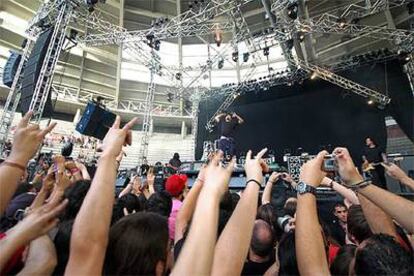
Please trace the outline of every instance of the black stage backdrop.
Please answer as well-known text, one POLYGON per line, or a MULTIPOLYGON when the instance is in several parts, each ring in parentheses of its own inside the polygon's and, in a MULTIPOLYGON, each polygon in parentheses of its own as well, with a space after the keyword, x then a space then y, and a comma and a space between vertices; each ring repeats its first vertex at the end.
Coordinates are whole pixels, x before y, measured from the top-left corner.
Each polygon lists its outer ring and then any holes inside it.
MULTIPOLYGON (((386 130, 384 118, 388 113, 393 116, 407 135, 412 141, 414 136, 413 115, 414 100, 407 76, 403 73, 401 65, 398 60, 381 64, 367 66, 339 73, 348 78, 373 89, 388 94, 392 100, 391 104, 384 110, 368 105, 366 99, 345 90, 337 86, 321 80, 307 80, 301 85, 273 87, 266 91, 258 91, 245 94, 236 99, 230 109, 236 112, 245 119, 245 124, 239 127, 235 135, 238 153, 242 154, 250 149, 257 151, 264 147, 274 150, 280 162, 286 148, 290 149, 293 155, 299 147, 312 154, 316 153, 326 146, 347 146, 358 164, 364 145, 364 138, 371 135, 381 147, 386 147, 386 130)), ((202 157, 203 141, 217 139, 218 135, 216 131, 209 133, 205 128, 206 123, 218 108, 223 99, 208 99, 200 103, 199 120, 196 153, 196 160, 202 157)))

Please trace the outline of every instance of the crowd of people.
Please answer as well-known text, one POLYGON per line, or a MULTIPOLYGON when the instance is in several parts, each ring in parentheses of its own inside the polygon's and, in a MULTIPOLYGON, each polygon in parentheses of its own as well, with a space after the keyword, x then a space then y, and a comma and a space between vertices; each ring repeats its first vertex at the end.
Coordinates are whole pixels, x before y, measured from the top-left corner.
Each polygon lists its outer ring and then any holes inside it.
MULTIPOLYGON (((269 172, 263 158, 267 148, 254 155, 250 150, 245 160, 246 184, 244 190, 237 193, 229 191, 229 183, 236 159, 223 162, 223 152, 217 152, 209 157, 209 162, 200 171, 194 184, 189 189, 187 176, 179 173, 180 162, 178 154, 169 162, 172 172, 163 185, 158 185, 153 167, 141 166, 141 175, 134 176, 121 192, 116 193, 115 184, 123 147, 132 144, 131 128, 136 122, 135 118, 121 127, 121 120, 118 116, 102 142, 102 149, 94 175, 90 175, 84 164, 55 154, 49 166, 43 165, 30 180, 26 169, 47 134, 56 126, 55 122, 43 130, 30 122, 31 113, 27 113, 17 126, 10 154, 0 166, 0 210, 1 214, 0 247, 0 274, 64 275, 212 275, 414 275, 413 244, 414 222, 414 202, 376 186, 371 179, 364 179, 356 168, 347 149, 339 147, 332 152, 341 178, 340 183, 328 178, 322 165, 328 152, 323 151, 302 166, 298 184, 285 172, 273 172, 267 180, 263 175, 269 172), (324 210, 317 204, 316 189, 320 186, 330 187, 342 197, 332 208, 333 221, 322 220, 324 210)), ((410 178, 395 164, 383 164, 387 173, 409 187, 414 188, 414 180, 410 178)))

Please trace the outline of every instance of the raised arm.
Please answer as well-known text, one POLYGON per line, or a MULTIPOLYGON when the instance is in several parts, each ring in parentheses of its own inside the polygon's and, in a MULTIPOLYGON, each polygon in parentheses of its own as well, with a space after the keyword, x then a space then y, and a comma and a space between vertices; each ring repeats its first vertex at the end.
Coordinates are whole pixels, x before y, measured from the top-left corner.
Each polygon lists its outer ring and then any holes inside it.
POLYGON ((212 271, 212 275, 240 275, 248 252, 252 235, 255 219, 257 212, 257 203, 260 187, 263 181, 262 166, 265 162, 261 159, 268 149, 264 149, 252 160, 252 151, 247 152, 245 166, 247 183, 240 199, 232 215, 219 238, 214 253, 214 261, 212 271))
POLYGON ((26 217, 19 223, 8 231, 3 239, 0 240, 0 270, 1 272, 10 258, 18 249, 29 244, 33 240, 43 235, 56 226, 58 222, 57 217, 61 211, 65 208, 68 202, 66 199, 62 203, 58 197, 54 197, 49 203, 35 210, 26 217))
MULTIPOLYGON (((316 201, 316 196, 311 193, 298 194, 297 200, 295 244, 298 268, 301 275, 329 275, 329 269, 327 261, 327 257, 325 252, 321 226, 319 225, 316 201)), ((313 159, 304 164, 301 169, 300 180, 304 183, 315 188, 319 186, 325 174, 321 169, 323 163, 324 157, 327 153, 326 151, 322 151, 313 159)))
POLYGON ((120 126, 121 119, 118 115, 113 125, 106 135, 103 141, 103 152, 98 162, 97 171, 79 212, 75 220, 71 237, 70 254, 69 261, 65 273, 69 275, 98 275, 102 274, 102 270, 108 238, 110 224, 114 200, 114 191, 117 169, 118 165, 116 159, 120 152, 124 144, 131 144, 131 128, 136 123, 136 118, 132 120, 121 129, 120 126))
POLYGON ((175 234, 174 241, 177 242, 182 239, 185 231, 193 215, 199 195, 202 189, 205 179, 205 168, 202 168, 199 173, 197 178, 194 184, 185 198, 176 218, 175 230, 175 234))
POLYGON ((359 188, 355 185, 364 181, 356 169, 347 149, 345 148, 338 148, 333 152, 335 153, 340 175, 347 185, 352 186, 358 191, 358 196, 366 218, 373 232, 378 233, 386 233, 390 235, 396 236, 395 232, 395 228, 390 218, 393 218, 409 231, 414 232, 414 222, 412 218, 414 217, 414 203, 410 201, 384 190, 372 184, 364 187, 359 188))
POLYGON ((398 181, 410 188, 410 189, 414 191, 414 180, 407 175, 405 173, 402 169, 395 164, 393 163, 388 164, 382 163, 381 164, 385 169, 387 174, 398 181))
POLYGON ((278 179, 281 173, 273 172, 269 178, 264 189, 262 196, 262 205, 266 204, 271 202, 271 193, 273 185, 275 184, 278 179))
POLYGON ((237 114, 235 113, 233 113, 233 117, 234 117, 238 119, 238 123, 241 124, 242 124, 244 123, 244 119, 237 114))
POLYGON ((341 185, 335 181, 325 176, 321 183, 322 186, 330 187, 354 205, 360 205, 359 200, 355 192, 341 185))
POLYGON ((225 114, 227 113, 221 113, 219 114, 214 118, 215 122, 219 122, 222 117, 227 115, 225 114))
POLYGON ((228 183, 235 163, 235 159, 224 169, 220 164, 220 155, 216 155, 206 169, 206 173, 205 182, 198 198, 192 221, 192 225, 176 264, 173 269, 172 275, 209 275, 211 272, 214 254, 214 247, 216 242, 217 236, 219 205, 221 196, 225 193, 228 188, 228 183))
POLYGON ((2 215, 7 207, 11 198, 16 190, 20 179, 26 171, 26 167, 28 162, 35 154, 39 146, 43 140, 46 134, 50 132, 55 127, 56 123, 53 123, 43 130, 39 129, 39 125, 33 125, 29 124, 32 112, 28 112, 21 120, 17 126, 14 136, 12 149, 10 155, 0 166, 0 215, 2 215))

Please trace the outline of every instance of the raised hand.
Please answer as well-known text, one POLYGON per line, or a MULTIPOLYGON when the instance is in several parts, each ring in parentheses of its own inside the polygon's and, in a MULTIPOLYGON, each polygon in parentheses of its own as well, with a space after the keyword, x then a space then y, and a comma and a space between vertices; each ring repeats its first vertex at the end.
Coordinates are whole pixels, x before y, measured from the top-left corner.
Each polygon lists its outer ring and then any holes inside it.
POLYGON ((136 122, 137 122, 138 118, 134 118, 125 125, 122 129, 120 127, 121 119, 118 115, 113 125, 109 130, 104 139, 102 145, 103 155, 107 154, 108 155, 114 158, 117 158, 121 151, 124 145, 130 145, 132 141, 132 134, 131 129, 136 122))
POLYGON ((57 217, 64 209, 68 203, 67 199, 61 202, 57 198, 53 198, 49 203, 38 208, 33 211, 25 218, 18 224, 13 228, 12 233, 18 236, 20 241, 24 244, 41 236, 45 234, 50 230, 57 225, 58 221, 57 217))
POLYGON ((260 151, 255 158, 252 158, 252 152, 253 151, 249 150, 246 156, 246 161, 245 166, 246 176, 247 180, 253 179, 261 183, 262 183, 263 179, 263 172, 268 170, 268 168, 264 161, 262 159, 263 155, 267 152, 267 148, 265 148, 260 151))
POLYGON ((315 158, 308 161, 301 167, 300 177, 301 178, 299 179, 308 185, 310 185, 314 187, 318 187, 321 183, 321 182, 326 175, 326 174, 322 169, 324 158, 328 153, 327 151, 322 151, 318 153, 318 154, 315 158))
POLYGON ((234 157, 231 162, 226 166, 228 167, 223 167, 220 162, 223 155, 222 151, 218 154, 215 154, 209 165, 205 169, 205 175, 203 191, 204 190, 211 192, 218 196, 222 195, 226 192, 228 188, 228 184, 236 161, 234 157))
POLYGON ((273 172, 270 176, 268 181, 269 181, 273 184, 275 184, 277 180, 278 180, 281 175, 281 173, 275 172, 273 172))
POLYGON ((346 148, 338 147, 333 152, 334 155, 338 166, 338 171, 343 181, 350 185, 358 183, 362 181, 363 179, 362 177, 355 166, 351 157, 348 150, 346 148))
POLYGON ((33 113, 29 111, 21 120, 17 126, 13 142, 11 153, 8 159, 9 161, 14 162, 23 166, 26 166, 27 162, 33 157, 37 150, 39 146, 42 142, 47 133, 49 133, 56 125, 56 123, 53 123, 43 130, 39 128, 39 125, 29 124, 30 119, 33 113))
POLYGON ((387 163, 381 163, 381 164, 385 169, 386 173, 393 178, 399 180, 403 179, 408 177, 402 169, 395 164, 393 163, 385 164, 387 163))

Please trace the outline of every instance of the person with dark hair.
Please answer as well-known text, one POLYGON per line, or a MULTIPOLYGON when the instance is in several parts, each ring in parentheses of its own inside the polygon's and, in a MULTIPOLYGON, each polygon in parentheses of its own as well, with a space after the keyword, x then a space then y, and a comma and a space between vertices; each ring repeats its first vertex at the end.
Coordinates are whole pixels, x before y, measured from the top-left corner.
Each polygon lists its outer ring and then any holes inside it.
POLYGON ((297 205, 297 199, 295 197, 291 197, 286 200, 286 201, 283 208, 285 215, 288 215, 293 218, 295 216, 297 205))
POLYGON ((330 270, 331 274, 335 276, 336 275, 340 276, 343 275, 350 275, 350 266, 353 259, 355 255, 356 249, 357 247, 354 245, 346 245, 341 247, 337 254, 337 255, 334 260, 330 266, 330 270))
POLYGON ((167 165, 171 170, 171 172, 172 174, 177 172, 181 166, 182 164, 179 153, 174 153, 172 160, 171 158, 167 165))
POLYGON ((295 238, 295 234, 294 230, 284 234, 279 242, 278 247, 277 255, 279 263, 279 276, 288 275, 299 275, 299 272, 298 268, 296 255, 295 238))
POLYGON ((358 246, 355 257, 354 274, 357 275, 401 275, 412 276, 414 273, 414 265, 413 267, 414 260, 413 255, 402 248, 400 244, 391 236, 383 234, 375 234, 358 246))
POLYGON ((53 275, 64 275, 65 269, 69 259, 70 249, 70 243, 74 219, 61 222, 58 226, 56 235, 53 241, 56 249, 57 259, 57 264, 53 273, 53 275))
POLYGON ((383 150, 379 147, 371 137, 366 137, 365 142, 365 146, 364 153, 362 157, 363 162, 362 167, 363 171, 370 177, 372 178, 373 182, 378 186, 384 189, 387 189, 387 185, 385 176, 385 172, 384 167, 380 164, 385 161, 384 158, 385 154, 383 150))
POLYGON ((347 223, 347 230, 349 234, 349 238, 357 244, 357 245, 361 243, 366 239, 372 236, 373 234, 367 221, 360 205, 353 205, 349 208, 348 212, 347 223))
POLYGON ((162 192, 156 192, 150 196, 147 200, 145 204, 145 211, 149 212, 153 212, 168 218, 171 212, 172 208, 172 199, 169 193, 165 191, 160 191, 162 192))
POLYGON ((330 231, 332 236, 341 246, 345 245, 346 241, 347 226, 348 208, 342 202, 338 202, 334 205, 333 210, 333 214, 335 218, 329 225, 330 231))
POLYGON ((257 214, 256 219, 265 220, 263 221, 267 222, 272 228, 274 232, 277 228, 277 220, 273 207, 270 203, 269 203, 259 206, 257 214))
POLYGON ((115 223, 122 218, 127 215, 142 211, 144 210, 144 203, 140 200, 140 196, 145 198, 145 196, 141 194, 142 195, 137 196, 131 193, 125 195, 118 199, 117 200, 114 206, 111 225, 115 223))
POLYGON ((218 145, 218 149, 224 153, 224 157, 228 160, 235 155, 235 147, 234 132, 237 126, 243 124, 244 120, 234 112, 232 113, 223 113, 219 114, 215 117, 215 121, 218 125, 219 138, 218 145))
POLYGON ((263 275, 267 270, 274 262, 274 237, 272 227, 265 221, 260 219, 255 221, 247 260, 244 266, 241 275, 263 275))
POLYGON ((62 214, 60 218, 61 221, 71 220, 75 219, 75 218, 79 211, 82 205, 84 199, 86 195, 89 190, 91 184, 91 180, 79 180, 66 189, 64 193, 64 198, 68 199, 69 201, 68 205, 65 210, 62 214))
POLYGON ((170 268, 170 259, 169 255, 170 247, 168 233, 168 224, 166 218, 157 214, 149 212, 140 212, 125 217, 111 227, 109 235, 109 240, 106 252, 104 271, 104 275, 165 275, 170 268))

